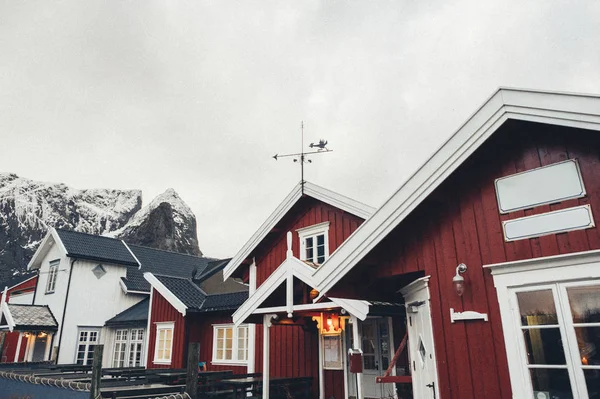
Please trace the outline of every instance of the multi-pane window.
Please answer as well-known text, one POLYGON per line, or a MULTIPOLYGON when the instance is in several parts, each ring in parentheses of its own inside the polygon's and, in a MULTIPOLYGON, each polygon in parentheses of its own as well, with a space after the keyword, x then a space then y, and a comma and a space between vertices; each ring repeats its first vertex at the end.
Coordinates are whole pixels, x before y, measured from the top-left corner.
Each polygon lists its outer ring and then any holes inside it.
POLYGON ((46 293, 53 293, 55 290, 57 275, 60 260, 55 260, 50 262, 47 282, 46 289, 46 293))
POLYGON ((76 364, 91 365, 93 361, 94 348, 99 342, 99 330, 95 329, 80 329, 78 334, 78 338, 76 358, 76 364))
POLYGON ((157 328, 155 350, 154 363, 170 363, 171 359, 173 338, 174 323, 170 322, 171 323, 156 323, 157 328))
POLYGON ((321 264, 326 260, 329 255, 328 240, 329 221, 297 230, 300 240, 300 259, 311 262, 315 264, 321 264))
POLYGON ((144 329, 132 329, 130 330, 125 329, 116 331, 113 359, 113 367, 137 367, 142 365, 142 354, 144 335, 144 329))
POLYGON ((600 284, 585 283, 560 283, 514 291, 518 311, 521 347, 528 373, 527 378, 534 397, 569 398, 578 398, 582 399, 600 397, 600 284))
POLYGON ((242 325, 236 328, 234 325, 214 325, 213 359, 213 363, 245 363, 248 359, 248 325, 242 325))

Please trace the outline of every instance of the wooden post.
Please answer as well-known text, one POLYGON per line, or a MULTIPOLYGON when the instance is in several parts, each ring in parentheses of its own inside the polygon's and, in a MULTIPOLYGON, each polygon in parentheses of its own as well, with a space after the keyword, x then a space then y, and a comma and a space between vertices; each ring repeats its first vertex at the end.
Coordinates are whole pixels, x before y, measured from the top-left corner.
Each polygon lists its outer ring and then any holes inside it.
POLYGON ((200 345, 198 342, 193 342, 189 344, 188 353, 187 371, 186 382, 186 388, 185 392, 193 399, 196 399, 197 395, 198 383, 198 369, 200 345))
POLYGON ((90 399, 97 399, 100 395, 100 384, 102 373, 102 367, 103 349, 104 345, 100 344, 94 347, 94 351, 92 369, 92 373, 90 393, 90 399))

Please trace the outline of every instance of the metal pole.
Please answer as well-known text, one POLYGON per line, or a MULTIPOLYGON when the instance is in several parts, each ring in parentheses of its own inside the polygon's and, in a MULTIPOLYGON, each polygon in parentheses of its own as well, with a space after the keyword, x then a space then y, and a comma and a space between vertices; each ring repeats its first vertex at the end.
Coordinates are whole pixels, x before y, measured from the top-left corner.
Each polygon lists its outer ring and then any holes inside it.
POLYGON ((266 313, 263 320, 263 382, 263 386, 262 399, 269 399, 269 342, 270 340, 269 335, 270 331, 271 319, 272 315, 266 313))
POLYGON ((100 385, 102 373, 102 369, 103 349, 104 345, 100 344, 94 347, 94 351, 92 367, 92 373, 90 393, 90 399, 97 399, 100 395, 100 385))

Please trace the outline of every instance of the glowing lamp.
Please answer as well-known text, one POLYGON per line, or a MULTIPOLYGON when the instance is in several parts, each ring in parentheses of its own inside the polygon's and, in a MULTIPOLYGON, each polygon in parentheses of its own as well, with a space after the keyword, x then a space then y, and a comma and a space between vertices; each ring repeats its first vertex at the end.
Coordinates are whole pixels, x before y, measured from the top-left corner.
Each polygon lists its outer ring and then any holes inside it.
POLYGON ((463 263, 462 263, 457 266, 455 275, 453 278, 453 285, 456 292, 459 297, 460 297, 464 294, 465 290, 465 278, 461 275, 467 271, 467 266, 463 263))

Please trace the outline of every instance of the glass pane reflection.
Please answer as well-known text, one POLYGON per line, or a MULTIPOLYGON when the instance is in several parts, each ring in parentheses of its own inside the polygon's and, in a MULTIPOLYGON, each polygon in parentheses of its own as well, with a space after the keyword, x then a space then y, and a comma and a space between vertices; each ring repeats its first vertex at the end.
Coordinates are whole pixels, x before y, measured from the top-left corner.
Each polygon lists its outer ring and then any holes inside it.
POLYGON ((551 398, 556 399, 574 399, 567 370, 565 369, 530 369, 531 380, 534 392, 548 392, 551 398))
POLYGON ((600 349, 600 327, 574 327, 581 359, 582 365, 600 365, 600 353, 598 353, 600 349))
POLYGON ((600 397, 600 370, 584 370, 584 375, 586 383, 589 398, 596 398, 600 397))
POLYGON ((567 288, 567 291, 574 323, 593 323, 600 322, 600 286, 596 285, 595 286, 575 287, 567 288))
POLYGON ((526 326, 543 325, 554 325, 558 324, 556 310, 552 290, 542 290, 540 291, 520 292, 516 293, 520 311, 522 325, 526 326))
POLYGON ((529 329, 523 330, 528 359, 528 364, 566 365, 565 355, 559 328, 533 329, 529 329))

